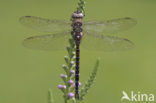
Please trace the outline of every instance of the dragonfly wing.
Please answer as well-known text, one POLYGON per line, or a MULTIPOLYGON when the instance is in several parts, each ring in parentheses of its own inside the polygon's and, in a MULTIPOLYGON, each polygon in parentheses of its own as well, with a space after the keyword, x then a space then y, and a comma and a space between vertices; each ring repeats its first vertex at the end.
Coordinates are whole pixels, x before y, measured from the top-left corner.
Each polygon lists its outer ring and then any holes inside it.
POLYGON ((132 27, 137 23, 135 19, 129 17, 125 17, 125 18, 114 19, 105 21, 98 21, 100 22, 94 21, 84 23, 84 31, 89 32, 87 31, 91 32, 94 32, 95 34, 98 33, 112 34, 115 33, 126 30, 132 27))
POLYGON ((41 50, 52 51, 61 50, 65 50, 69 43, 68 44, 68 40, 71 36, 71 34, 67 32, 68 33, 53 34, 44 35, 38 36, 34 36, 27 38, 23 41, 23 45, 28 48, 33 49, 41 50))
POLYGON ((54 32, 52 33, 60 32, 69 31, 71 27, 70 26, 70 22, 68 22, 61 20, 63 21, 59 20, 51 20, 39 17, 31 16, 24 16, 19 19, 20 23, 30 28, 32 28, 38 31, 43 32, 54 32))
POLYGON ((131 49, 133 46, 134 48, 134 44, 129 40, 124 38, 115 37, 113 36, 109 36, 99 35, 101 34, 97 35, 85 34, 82 39, 82 43, 81 43, 83 47, 89 50, 93 50, 104 51, 119 51, 131 49))

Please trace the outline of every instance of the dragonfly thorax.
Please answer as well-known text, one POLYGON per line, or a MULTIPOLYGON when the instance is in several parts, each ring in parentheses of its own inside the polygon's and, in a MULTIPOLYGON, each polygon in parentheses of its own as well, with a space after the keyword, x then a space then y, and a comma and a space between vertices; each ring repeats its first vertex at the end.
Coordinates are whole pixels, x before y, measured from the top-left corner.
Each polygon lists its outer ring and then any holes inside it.
POLYGON ((83 33, 82 35, 83 27, 83 23, 82 18, 83 20, 83 14, 79 12, 77 12, 77 11, 73 13, 72 18, 72 25, 71 25, 73 29, 72 33, 73 31, 72 35, 73 34, 75 41, 80 41, 82 37, 83 33))

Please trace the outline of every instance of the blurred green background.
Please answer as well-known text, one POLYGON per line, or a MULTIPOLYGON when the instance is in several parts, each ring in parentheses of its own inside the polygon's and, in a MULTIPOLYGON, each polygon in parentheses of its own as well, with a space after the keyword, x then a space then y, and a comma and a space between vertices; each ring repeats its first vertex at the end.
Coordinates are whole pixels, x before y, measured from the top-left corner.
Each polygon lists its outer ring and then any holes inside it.
MULTIPOLYGON (((91 71, 94 66, 96 60, 99 56, 101 59, 100 64, 100 68, 97 76, 96 81, 86 97, 85 103, 121 103, 120 99, 121 99, 123 89, 129 93, 132 89, 135 93, 139 91, 142 93, 156 93, 156 33, 156 0, 87 0, 86 11, 86 15, 85 20, 101 20, 124 17, 132 17, 137 19, 138 23, 135 27, 131 29, 124 32, 121 32, 119 37, 125 37, 131 40, 135 43, 135 48, 131 50, 122 52, 108 52, 88 51, 82 48, 81 53, 81 78, 82 84, 87 79, 91 71)), ((61 67, 64 62, 63 56, 68 54, 66 51, 55 52, 51 52, 32 50, 23 47, 21 43, 25 38, 38 33, 21 25, 18 21, 19 17, 27 15, 38 16, 53 19, 64 19, 69 20, 71 14, 75 9, 77 5, 77 0, 0 0, 0 103, 47 103, 47 92, 49 88, 52 88, 55 101, 55 103, 63 103, 62 95, 61 91, 57 89, 57 85, 62 83, 62 81, 59 77, 60 73, 64 73, 61 67)))

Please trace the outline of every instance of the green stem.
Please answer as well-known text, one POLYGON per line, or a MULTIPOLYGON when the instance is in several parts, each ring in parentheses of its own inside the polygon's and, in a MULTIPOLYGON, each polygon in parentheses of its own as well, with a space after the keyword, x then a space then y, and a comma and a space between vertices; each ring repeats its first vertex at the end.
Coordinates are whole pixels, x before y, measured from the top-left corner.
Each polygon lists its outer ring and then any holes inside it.
POLYGON ((69 61, 67 63, 66 61, 68 68, 66 74, 67 74, 67 78, 65 82, 66 88, 66 90, 64 94, 64 102, 67 103, 68 103, 69 98, 68 97, 68 93, 70 92, 69 88, 70 90, 70 84, 69 86, 68 82, 71 78, 71 73, 70 72, 73 68, 74 64, 70 63, 74 60, 75 53, 74 55, 73 53, 75 50, 74 51, 75 47, 74 39, 72 38, 69 39, 70 47, 69 46, 67 50, 68 50, 69 57, 69 61))

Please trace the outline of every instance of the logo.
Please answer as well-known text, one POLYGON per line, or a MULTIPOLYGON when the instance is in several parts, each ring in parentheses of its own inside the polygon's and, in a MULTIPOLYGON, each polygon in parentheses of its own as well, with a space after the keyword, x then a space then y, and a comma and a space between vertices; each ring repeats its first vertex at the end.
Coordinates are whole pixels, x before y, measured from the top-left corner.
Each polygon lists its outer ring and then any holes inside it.
POLYGON ((139 102, 153 102, 154 100, 154 94, 150 93, 151 94, 142 93, 138 91, 138 92, 131 91, 129 94, 129 95, 124 91, 122 91, 122 95, 123 95, 121 99, 121 101, 129 101, 134 102, 132 101, 136 102, 138 101, 139 102))

